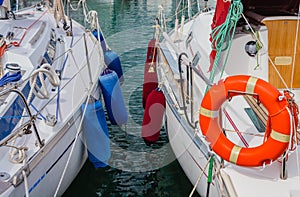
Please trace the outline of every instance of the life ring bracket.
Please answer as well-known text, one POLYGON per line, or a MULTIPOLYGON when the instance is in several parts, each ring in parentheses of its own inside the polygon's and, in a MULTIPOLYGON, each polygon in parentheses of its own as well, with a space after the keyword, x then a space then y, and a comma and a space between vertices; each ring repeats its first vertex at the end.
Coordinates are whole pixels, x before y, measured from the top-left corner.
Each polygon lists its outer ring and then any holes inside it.
POLYGON ((245 96, 246 95, 253 96, 256 100, 257 105, 260 105, 261 102, 259 98, 259 94, 255 93, 246 92, 233 90, 228 90, 228 98, 227 96, 228 101, 231 101, 233 97, 234 96, 241 95, 245 96))

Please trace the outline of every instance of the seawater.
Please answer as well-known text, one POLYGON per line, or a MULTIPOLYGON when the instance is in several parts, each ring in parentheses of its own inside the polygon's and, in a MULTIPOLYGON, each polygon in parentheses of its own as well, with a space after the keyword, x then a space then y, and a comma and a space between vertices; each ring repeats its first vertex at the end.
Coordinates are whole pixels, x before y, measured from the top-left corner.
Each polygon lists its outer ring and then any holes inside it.
MULTIPOLYGON (((118 54, 122 63, 125 81, 122 85, 123 94, 129 116, 129 120, 127 124, 121 127, 109 125, 109 131, 111 142, 111 158, 108 166, 101 169, 94 169, 93 165, 87 160, 81 171, 63 196, 65 197, 88 196, 188 196, 193 187, 183 172, 172 151, 167 136, 166 131, 162 127, 160 140, 151 145, 147 145, 140 136, 143 116, 142 97, 143 71, 146 55, 148 41, 153 38, 154 32, 153 24, 158 12, 158 6, 162 5, 167 19, 172 19, 172 21, 166 21, 171 24, 174 20, 174 16, 178 1, 173 0, 89 0, 87 1, 89 9, 98 11, 99 20, 101 27, 109 47, 118 54)), ((83 15, 77 12, 71 12, 73 18, 83 23, 83 15)))

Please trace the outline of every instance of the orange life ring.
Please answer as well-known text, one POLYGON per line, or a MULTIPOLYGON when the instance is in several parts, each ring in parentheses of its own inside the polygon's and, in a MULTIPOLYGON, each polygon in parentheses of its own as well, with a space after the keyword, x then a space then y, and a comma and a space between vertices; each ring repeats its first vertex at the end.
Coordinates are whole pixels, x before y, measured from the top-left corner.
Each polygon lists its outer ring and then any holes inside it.
POLYGON ((290 139, 290 132, 291 128, 289 111, 286 109, 287 103, 285 98, 278 99, 282 94, 273 86, 264 80, 248 76, 241 75, 239 76, 231 76, 211 87, 204 97, 201 104, 199 118, 200 125, 203 135, 205 135, 208 142, 215 153, 225 160, 241 166, 260 166, 271 161, 274 161, 284 153, 288 147, 290 139), (271 130, 270 135, 262 145, 255 147, 240 147, 229 140, 223 133, 218 121, 219 111, 221 106, 228 97, 228 90, 258 94, 261 102, 267 109, 269 113, 269 120, 271 124, 271 130))

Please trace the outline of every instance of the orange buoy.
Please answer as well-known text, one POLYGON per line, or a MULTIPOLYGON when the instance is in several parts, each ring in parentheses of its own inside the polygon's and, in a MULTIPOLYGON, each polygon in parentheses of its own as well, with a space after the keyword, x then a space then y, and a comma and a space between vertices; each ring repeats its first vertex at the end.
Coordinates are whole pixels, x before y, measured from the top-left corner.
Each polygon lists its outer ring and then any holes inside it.
POLYGON ((200 125, 203 134, 210 143, 211 148, 221 157, 225 160, 241 166, 259 166, 270 163, 282 155, 287 149, 289 144, 291 127, 290 122, 290 116, 287 107, 287 101, 278 90, 266 81, 254 77, 239 75, 241 76, 232 76, 218 82, 218 84, 211 87, 204 97, 201 104, 199 117, 200 125), (227 98, 239 95, 238 92, 245 92, 258 95, 261 102, 267 109, 269 113, 269 126, 266 130, 270 130, 266 140, 262 145, 255 147, 240 147, 229 140, 223 133, 218 118, 220 108, 227 98), (230 95, 228 95, 228 91, 232 91, 230 95))
POLYGON ((141 134, 144 140, 147 142, 153 143, 159 139, 163 118, 165 110, 165 98, 163 92, 157 88, 153 90, 152 90, 147 99, 142 124, 142 132, 141 134))
POLYGON ((158 81, 156 73, 156 49, 157 51, 155 44, 156 40, 155 39, 151 39, 148 44, 148 47, 146 61, 144 67, 144 78, 143 87, 142 98, 143 108, 145 108, 146 101, 148 96, 151 92, 153 90, 158 87, 158 81))

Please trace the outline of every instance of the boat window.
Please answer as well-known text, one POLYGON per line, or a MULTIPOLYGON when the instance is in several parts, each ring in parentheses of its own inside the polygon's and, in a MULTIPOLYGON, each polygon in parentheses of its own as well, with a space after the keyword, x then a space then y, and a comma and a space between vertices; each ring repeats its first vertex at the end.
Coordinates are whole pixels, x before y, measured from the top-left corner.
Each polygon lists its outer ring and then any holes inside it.
POLYGON ((246 43, 245 48, 246 53, 250 56, 253 57, 257 54, 257 49, 258 47, 256 41, 250 41, 246 43))
POLYGON ((192 66, 195 67, 198 65, 201 55, 200 54, 198 50, 193 58, 192 62, 192 66))

